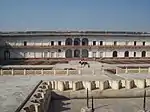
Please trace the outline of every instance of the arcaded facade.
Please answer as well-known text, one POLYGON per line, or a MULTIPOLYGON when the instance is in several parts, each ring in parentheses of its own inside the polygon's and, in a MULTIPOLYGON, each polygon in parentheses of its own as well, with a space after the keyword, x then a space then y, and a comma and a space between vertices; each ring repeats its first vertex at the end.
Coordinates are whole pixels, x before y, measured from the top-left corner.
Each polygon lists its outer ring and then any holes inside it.
POLYGON ((83 58, 110 58, 114 57, 114 58, 118 57, 122 58, 135 57, 150 57, 150 35, 149 33, 141 32, 121 32, 89 31, 37 31, 30 31, 26 32, 1 32, 0 35, 0 58, 3 59, 10 60, 8 59, 27 58, 68 58, 72 59, 78 58, 76 59, 83 58))

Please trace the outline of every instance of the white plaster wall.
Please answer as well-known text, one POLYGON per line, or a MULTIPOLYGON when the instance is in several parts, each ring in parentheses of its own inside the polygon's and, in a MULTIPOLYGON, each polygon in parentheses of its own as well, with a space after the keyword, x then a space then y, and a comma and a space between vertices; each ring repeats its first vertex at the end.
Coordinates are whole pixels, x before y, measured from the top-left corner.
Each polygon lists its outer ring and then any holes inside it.
MULTIPOLYGON (((27 41, 27 45, 42 45, 46 46, 50 45, 51 41, 54 41, 54 45, 58 45, 58 41, 62 41, 61 44, 64 45, 65 45, 65 41, 67 38, 71 38, 74 39, 79 37, 13 37, 11 38, 3 38, 1 41, 2 44, 7 43, 8 43, 11 45, 16 45, 20 46, 24 44, 24 41, 27 41)), ((33 58, 52 57, 64 57, 65 59, 65 50, 63 50, 58 54, 57 50, 55 49, 12 49, 14 50, 10 50, 11 54, 11 58, 19 58, 24 57, 25 52, 26 54, 26 58, 33 58), (44 52, 49 52, 46 54, 44 54, 44 52), (53 53, 53 56, 52 55, 53 53)), ((128 41, 128 45, 134 45, 134 41, 138 41, 135 43, 138 45, 142 45, 143 43, 143 41, 145 41, 145 45, 150 45, 150 38, 148 37, 127 37, 94 37, 88 36, 87 38, 89 39, 89 45, 93 45, 93 41, 96 41, 96 45, 100 45, 100 41, 103 41, 103 45, 113 45, 115 40, 116 42, 117 40, 117 45, 126 45, 127 40, 128 41)), ((129 57, 134 57, 134 51, 136 50, 136 57, 141 57, 141 52, 144 50, 146 51, 146 56, 149 57, 150 57, 150 51, 149 49, 116 49, 117 52, 118 50, 118 57, 124 57, 124 52, 127 50, 129 51, 129 57)), ((103 57, 112 57, 112 53, 116 50, 107 49, 103 50, 105 49, 96 50, 98 49, 91 49, 93 50, 89 50, 89 57, 93 57, 93 52, 96 52, 96 57, 100 57, 100 52, 104 52, 102 54, 103 57)), ((86 37, 80 37, 80 41, 81 40, 86 37)), ((3 57, 3 55, 2 53, 0 57, 3 57)), ((82 41, 81 42, 82 44, 82 41)))

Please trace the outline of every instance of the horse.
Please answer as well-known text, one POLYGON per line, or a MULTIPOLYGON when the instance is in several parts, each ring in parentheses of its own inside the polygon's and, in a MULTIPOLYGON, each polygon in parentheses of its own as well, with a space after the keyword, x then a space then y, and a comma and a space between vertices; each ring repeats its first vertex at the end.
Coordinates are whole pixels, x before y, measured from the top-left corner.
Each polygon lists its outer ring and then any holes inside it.
POLYGON ((86 64, 87 65, 89 69, 90 65, 88 62, 84 61, 79 61, 79 64, 81 64, 81 68, 83 64, 85 68, 86 64))

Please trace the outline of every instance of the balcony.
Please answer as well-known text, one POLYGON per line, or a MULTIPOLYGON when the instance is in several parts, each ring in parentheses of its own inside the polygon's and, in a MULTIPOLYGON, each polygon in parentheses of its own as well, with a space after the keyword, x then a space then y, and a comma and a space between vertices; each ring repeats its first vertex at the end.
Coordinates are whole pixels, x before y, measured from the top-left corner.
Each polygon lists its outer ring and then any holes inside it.
POLYGON ((48 45, 29 45, 25 46, 21 45, 15 45, 11 46, 5 45, 7 46, 0 46, 2 48, 20 48, 18 49, 27 48, 43 48, 43 49, 47 48, 50 49, 48 48, 53 49, 61 49, 59 48, 64 49, 74 48, 78 49, 76 48, 89 49, 95 49, 93 48, 100 49, 117 49, 115 48, 119 49, 124 48, 129 49, 133 49, 146 48, 150 48, 150 45, 144 45, 146 46, 140 45, 135 45, 137 46, 131 45, 56 45, 52 46, 48 45))

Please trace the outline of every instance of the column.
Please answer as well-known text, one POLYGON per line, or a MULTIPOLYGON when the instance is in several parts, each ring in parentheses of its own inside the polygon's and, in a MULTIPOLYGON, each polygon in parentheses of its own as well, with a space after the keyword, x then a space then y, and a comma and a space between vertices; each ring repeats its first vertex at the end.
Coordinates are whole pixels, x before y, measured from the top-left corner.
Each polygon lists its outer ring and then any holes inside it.
POLYGON ((3 75, 3 70, 1 69, 0 73, 1 71, 1 75, 3 75))
POLYGON ((117 80, 113 80, 111 85, 112 89, 118 90, 120 86, 119 83, 119 81, 117 80))
POLYGON ((53 73, 54 71, 54 77, 56 74, 56 70, 54 68, 53 73))
POLYGON ((69 70, 67 68, 66 73, 67 71, 66 75, 69 75, 69 70))
POLYGON ((26 69, 24 69, 24 75, 26 75, 26 69))
POLYGON ((125 71, 125 73, 128 73, 128 68, 126 66, 125 71))
POLYGON ((58 81, 58 90, 60 91, 64 91, 64 85, 63 81, 58 81))
POLYGON ((43 76, 43 69, 41 69, 41 73, 43 76))
POLYGON ((139 74, 141 72, 141 68, 139 66, 139 74))
POLYGON ((14 72, 12 68, 11 73, 13 76, 14 74, 14 72))

